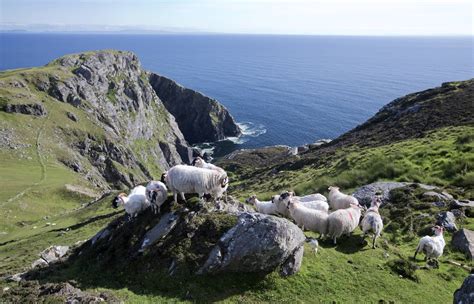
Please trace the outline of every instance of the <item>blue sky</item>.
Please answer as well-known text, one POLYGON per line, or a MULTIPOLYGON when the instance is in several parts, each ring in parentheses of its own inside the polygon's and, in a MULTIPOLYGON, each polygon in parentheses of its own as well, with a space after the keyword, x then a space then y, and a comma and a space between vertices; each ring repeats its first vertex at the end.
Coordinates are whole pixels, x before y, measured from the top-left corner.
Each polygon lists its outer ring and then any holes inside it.
POLYGON ((2 30, 23 29, 27 30, 98 31, 118 31, 116 30, 191 32, 293 34, 348 35, 473 35, 473 0, 295 0, 125 0, 0 0, 0 25, 2 30))

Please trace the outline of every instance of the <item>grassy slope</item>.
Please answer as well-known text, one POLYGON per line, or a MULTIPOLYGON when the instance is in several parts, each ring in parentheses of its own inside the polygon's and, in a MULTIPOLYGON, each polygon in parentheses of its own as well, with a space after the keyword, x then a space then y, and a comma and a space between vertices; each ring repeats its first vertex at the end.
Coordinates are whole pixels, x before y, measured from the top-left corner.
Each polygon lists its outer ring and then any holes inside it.
MULTIPOLYGON (((324 243, 315 257, 307 247, 301 272, 287 279, 272 274, 264 278, 256 276, 227 276, 201 279, 185 278, 165 279, 153 276, 144 282, 128 282, 125 275, 116 278, 104 277, 99 273, 91 274, 83 288, 95 290, 108 289, 129 302, 183 301, 187 292, 197 301, 219 300, 233 302, 294 302, 377 302, 381 300, 408 303, 451 303, 453 291, 459 287, 466 274, 465 270, 442 262, 439 270, 419 270, 420 283, 400 277, 389 269, 387 262, 398 258, 411 256, 416 245, 416 238, 394 243, 392 232, 386 232, 380 243, 389 242, 384 247, 373 250, 359 247, 357 236, 350 240, 342 240, 337 247, 324 243)), ((41 250, 53 244, 70 245, 89 238, 118 215, 110 208, 110 197, 80 210, 74 210, 88 199, 64 190, 64 183, 87 185, 79 176, 58 163, 50 154, 64 152, 57 144, 55 128, 73 123, 64 116, 66 111, 74 112, 79 118, 80 124, 73 126, 87 132, 97 132, 97 128, 80 112, 70 105, 52 100, 46 95, 35 91, 22 100, 42 101, 49 111, 48 117, 38 118, 26 115, 12 115, 0 112, 1 127, 23 126, 15 129, 16 135, 31 146, 21 151, 0 151, 0 182, 4 186, 0 194, 0 215, 3 219, 0 224, 0 275, 16 272, 27 268, 41 250), (26 189, 25 194, 8 201, 26 189), (57 224, 51 227, 47 222, 57 224)), ((473 146, 474 126, 458 126, 435 130, 425 136, 386 145, 360 148, 354 146, 338 150, 317 159, 304 159, 304 164, 296 169, 292 164, 279 166, 276 175, 271 175, 269 168, 262 168, 260 175, 252 175, 254 167, 245 168, 235 172, 231 191, 241 199, 255 192, 263 198, 287 188, 294 188, 301 194, 324 190, 329 184, 338 184, 348 189, 376 180, 391 179, 427 182, 452 188, 459 196, 472 198, 473 146), (456 186, 463 186, 468 192, 460 193, 456 186)), ((449 246, 441 262, 451 259, 465 262, 459 253, 451 252, 449 246)), ((55 69, 51 67, 21 71, 26 74, 33 72, 49 73, 55 69)), ((2 96, 11 96, 22 92, 13 90, 0 92, 2 96)), ((0 72, 0 78, 17 76, 16 72, 0 72)), ((85 275, 78 269, 72 269, 68 277, 85 275)), ((464 226, 474 230, 474 220, 468 219, 464 226)), ((0 285, 15 285, 1 281, 0 285)))

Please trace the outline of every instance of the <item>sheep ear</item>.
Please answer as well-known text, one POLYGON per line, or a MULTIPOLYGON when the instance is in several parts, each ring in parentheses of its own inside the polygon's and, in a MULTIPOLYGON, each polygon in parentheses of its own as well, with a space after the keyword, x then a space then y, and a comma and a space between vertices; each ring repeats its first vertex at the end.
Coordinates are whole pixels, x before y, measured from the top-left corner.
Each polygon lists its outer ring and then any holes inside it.
POLYGON ((228 183, 228 177, 226 176, 224 176, 221 181, 221 187, 224 188, 228 183))

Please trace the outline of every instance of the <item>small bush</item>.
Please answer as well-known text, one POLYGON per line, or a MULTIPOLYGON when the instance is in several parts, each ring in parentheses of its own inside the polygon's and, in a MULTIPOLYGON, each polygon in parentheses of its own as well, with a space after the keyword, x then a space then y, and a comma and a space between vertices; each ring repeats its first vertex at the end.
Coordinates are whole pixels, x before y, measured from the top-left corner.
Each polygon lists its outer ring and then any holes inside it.
POLYGON ((416 282, 420 282, 418 275, 416 274, 416 270, 418 269, 417 265, 412 262, 409 261, 404 259, 397 259, 399 260, 395 260, 388 262, 388 265, 392 270, 395 273, 402 276, 402 277, 407 278, 416 282))

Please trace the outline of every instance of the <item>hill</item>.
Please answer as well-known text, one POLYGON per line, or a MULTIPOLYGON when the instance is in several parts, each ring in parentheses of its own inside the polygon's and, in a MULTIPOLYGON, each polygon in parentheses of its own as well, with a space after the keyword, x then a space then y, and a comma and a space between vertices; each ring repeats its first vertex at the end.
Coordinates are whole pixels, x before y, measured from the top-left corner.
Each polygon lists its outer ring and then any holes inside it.
MULTIPOLYGON (((451 244, 452 232, 446 233, 446 247, 437 269, 425 268, 426 263, 411 259, 419 237, 428 233, 440 214, 453 212, 457 228, 474 229, 473 208, 458 202, 474 199, 474 111, 473 80, 444 84, 440 87, 397 99, 382 109, 370 120, 327 144, 311 145, 295 156, 288 147, 281 146, 235 152, 217 162, 230 173, 229 193, 240 202, 229 199, 219 204, 203 203, 190 196, 185 204, 171 205, 169 198, 160 216, 145 212, 132 222, 127 222, 124 212, 111 209, 111 201, 118 192, 113 188, 124 188, 155 176, 172 164, 183 161, 192 152, 180 124, 184 122, 171 104, 176 101, 202 104, 206 97, 199 94, 181 100, 177 94, 185 89, 165 78, 161 79, 141 69, 133 53, 109 51, 66 56, 40 68, 0 72, 0 82, 2 138, 0 156, 2 190, 0 210, 4 220, 0 229, 0 274, 5 278, 14 273, 28 271, 19 283, 2 280, 1 302, 64 301, 68 298, 134 302, 262 302, 437 303, 451 302, 453 294, 467 275, 467 270, 452 263, 464 264, 468 268, 474 264, 451 244), (250 208, 241 202, 254 192, 263 200, 286 189, 306 194, 318 191, 326 194, 328 185, 339 185, 346 193, 376 181, 404 182, 387 191, 388 198, 381 210, 386 225, 377 249, 372 250, 361 238, 359 229, 350 237, 341 239, 335 247, 330 241, 321 241, 319 252, 315 256, 307 244, 292 255, 302 254, 299 272, 286 278, 280 277, 280 270, 251 273, 227 273, 196 275, 219 248, 224 258, 214 255, 223 266, 237 247, 260 248, 272 230, 270 223, 283 223, 302 233, 286 220, 278 218, 260 219, 270 229, 254 235, 254 240, 244 239, 243 246, 230 246, 238 237, 226 241, 222 239, 243 222, 228 205, 230 201, 242 213, 250 208), (40 252, 51 245, 69 245, 71 249, 67 260, 38 270, 29 269, 40 252), (169 228, 163 238, 141 251, 147 237, 162 222, 169 228), (106 189, 110 191, 99 197, 99 193, 106 189)), ((210 135, 220 137, 230 115, 210 101, 209 115, 199 114, 210 135), (206 117, 216 123, 206 124, 206 117)), ((282 261, 267 260, 277 265, 298 264, 284 255, 279 255, 282 261)), ((241 234, 252 237, 252 226, 241 234)), ((250 258, 243 265, 255 267, 250 258)), ((317 237, 314 233, 305 231, 306 237, 317 237)))

